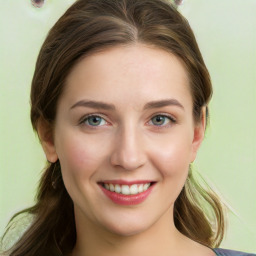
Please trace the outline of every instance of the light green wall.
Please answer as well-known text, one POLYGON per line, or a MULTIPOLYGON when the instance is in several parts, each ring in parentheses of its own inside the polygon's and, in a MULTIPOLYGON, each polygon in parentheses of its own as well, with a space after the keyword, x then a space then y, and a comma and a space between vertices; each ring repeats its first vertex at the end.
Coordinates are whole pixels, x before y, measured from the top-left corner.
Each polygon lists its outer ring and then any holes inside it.
POLYGON ((230 222, 227 236, 222 246, 242 250, 256 252, 256 125, 256 4, 256 0, 218 0, 214 1, 204 0, 186 0, 181 10, 191 23, 197 38, 207 65, 211 74, 214 90, 211 106, 211 118, 210 127, 198 157, 197 168, 202 174, 210 180, 234 210, 234 214, 230 214, 230 222))
MULTIPOLYGON (((256 0, 187 0, 179 10, 187 17, 195 33, 207 65, 211 73, 214 89, 214 94, 211 106, 211 122, 204 142, 195 165, 207 180, 222 194, 226 201, 234 209, 234 214, 230 213, 228 233, 221 247, 247 251, 256 252, 256 88, 256 0)), ((30 84, 38 51, 49 29, 60 16, 74 0, 48 0, 42 9, 38 9, 32 6, 29 0, 0 0, 0 29, 1 33, 0 50, 0 133, 1 139, 0 150, 0 234, 3 233, 4 227, 10 217, 16 212, 32 204, 38 180, 44 164, 44 155, 32 130, 29 118, 29 96, 30 84)))

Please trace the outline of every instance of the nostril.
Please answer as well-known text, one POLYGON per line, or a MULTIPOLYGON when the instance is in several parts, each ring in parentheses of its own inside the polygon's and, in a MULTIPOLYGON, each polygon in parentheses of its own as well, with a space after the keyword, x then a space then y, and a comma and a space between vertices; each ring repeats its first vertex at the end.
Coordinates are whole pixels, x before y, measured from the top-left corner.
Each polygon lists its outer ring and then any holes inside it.
POLYGON ((45 3, 46 0, 31 0, 32 5, 37 8, 41 8, 45 3))

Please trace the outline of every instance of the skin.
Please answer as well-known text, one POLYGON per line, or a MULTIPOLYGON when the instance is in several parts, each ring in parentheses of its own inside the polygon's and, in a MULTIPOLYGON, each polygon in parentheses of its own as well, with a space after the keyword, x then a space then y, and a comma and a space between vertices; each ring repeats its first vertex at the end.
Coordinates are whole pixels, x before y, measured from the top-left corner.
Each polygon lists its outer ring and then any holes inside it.
POLYGON ((201 122, 195 124, 192 113, 193 106, 187 73, 181 61, 173 55, 163 50, 141 44, 115 47, 86 57, 75 66, 67 78, 65 89, 58 102, 56 121, 53 131, 49 136, 49 127, 41 121, 39 125, 39 132, 44 150, 49 161, 54 162, 60 160, 63 178, 66 188, 74 203, 75 216, 77 231, 77 242, 72 255, 76 256, 109 255, 133 255, 138 254, 151 256, 156 255, 189 255, 215 255, 212 250, 193 241, 184 236, 175 228, 173 220, 173 206, 186 180, 188 174, 189 164, 195 160, 198 149, 204 137, 205 119, 203 114, 201 122), (113 202, 104 195, 97 182, 104 180, 118 180, 130 181, 139 180, 151 180, 157 182, 149 196, 144 202, 137 205, 120 205, 113 202), (83 105, 80 101, 93 101, 111 104, 111 108, 83 105), (149 107, 149 103, 172 99, 166 106, 153 106, 149 107), (87 118, 88 114, 99 116, 98 122, 93 123, 93 118, 87 118), (162 116, 162 123, 156 122, 155 116, 162 116))

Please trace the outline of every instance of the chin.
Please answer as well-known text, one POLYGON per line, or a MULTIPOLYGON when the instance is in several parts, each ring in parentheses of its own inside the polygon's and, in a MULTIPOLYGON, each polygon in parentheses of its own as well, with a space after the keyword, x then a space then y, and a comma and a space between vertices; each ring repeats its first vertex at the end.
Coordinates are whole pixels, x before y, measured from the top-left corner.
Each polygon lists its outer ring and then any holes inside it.
POLYGON ((147 230, 153 225, 153 221, 148 220, 144 218, 140 219, 141 218, 130 219, 126 218, 126 221, 122 221, 121 222, 122 218, 114 218, 116 219, 112 222, 106 221, 108 222, 103 224, 103 225, 106 230, 111 233, 116 235, 125 237, 132 236, 139 234, 146 231, 147 230), (120 221, 115 221, 118 220, 120 221))
POLYGON ((107 230, 111 233, 121 237, 127 237, 136 235, 141 233, 145 231, 146 229, 147 231, 147 228, 137 227, 132 227, 130 226, 129 228, 123 227, 115 227, 107 230))

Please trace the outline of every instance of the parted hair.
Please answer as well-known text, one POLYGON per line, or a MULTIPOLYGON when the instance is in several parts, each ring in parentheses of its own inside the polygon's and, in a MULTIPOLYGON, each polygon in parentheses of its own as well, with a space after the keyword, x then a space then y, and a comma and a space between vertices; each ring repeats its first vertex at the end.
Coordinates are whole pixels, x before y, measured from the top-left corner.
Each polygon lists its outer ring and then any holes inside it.
MULTIPOLYGON (((140 43, 157 47, 173 54, 182 61, 186 69, 190 82, 190 89, 193 101, 193 114, 195 122, 199 122, 202 116, 202 109, 206 108, 208 115, 208 104, 212 94, 212 87, 210 77, 199 49, 193 32, 188 22, 179 12, 175 4, 167 0, 78 0, 68 9, 50 30, 41 48, 37 61, 31 87, 31 119, 34 130, 37 131, 39 120, 44 120, 53 127, 56 113, 56 106, 64 88, 66 79, 72 68, 83 58, 93 53, 117 46, 140 43)), ((12 246, 7 255, 16 256, 23 256, 68 255, 72 250, 76 242, 76 230, 75 225, 73 203, 65 188, 62 178, 60 164, 58 160, 56 163, 47 163, 39 184, 35 205, 30 208, 16 214, 9 223, 9 230, 14 225, 17 216, 26 213, 33 217, 31 223, 18 241, 12 246)), ((187 180, 174 205, 174 222, 177 229, 186 236, 208 247, 218 247, 223 238, 225 227, 225 217, 223 205, 220 199, 208 185, 203 186, 194 178, 192 169, 190 170, 187 180)))

